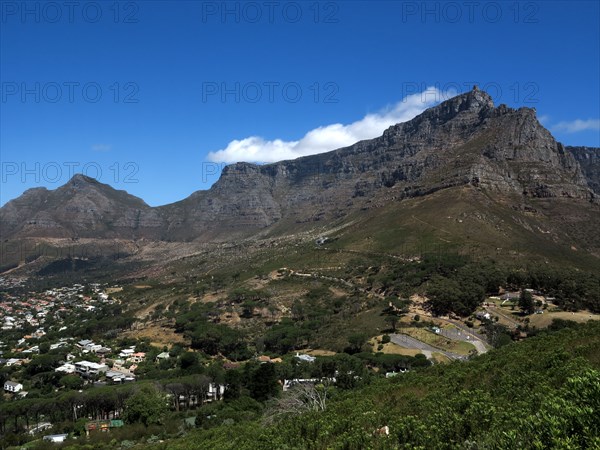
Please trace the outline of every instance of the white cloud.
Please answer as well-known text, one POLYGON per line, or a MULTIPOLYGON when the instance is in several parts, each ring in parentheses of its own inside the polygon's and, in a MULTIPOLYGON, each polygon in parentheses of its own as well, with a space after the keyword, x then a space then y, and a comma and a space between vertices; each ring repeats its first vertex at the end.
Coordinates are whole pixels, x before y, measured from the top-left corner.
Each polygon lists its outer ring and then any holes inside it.
POLYGON ((553 131, 562 131, 568 133, 573 133, 590 130, 600 130, 600 119, 591 119, 585 120, 577 119, 573 121, 566 121, 560 122, 556 124, 552 127, 553 131))
POLYGON ((111 145, 103 144, 94 144, 96 145, 92 145, 91 150, 97 152, 107 152, 111 150, 111 145))
POLYGON ((394 105, 377 113, 369 114, 360 120, 347 125, 338 123, 319 127, 307 132, 299 141, 285 141, 280 139, 268 140, 258 136, 252 136, 239 140, 233 140, 223 149, 208 154, 208 159, 213 162, 224 163, 233 163, 242 161, 264 163, 293 159, 304 156, 326 152, 350 145, 361 140, 374 138, 381 135, 385 129, 397 123, 408 121, 428 108, 456 94, 452 92, 442 92, 435 88, 430 87, 421 93, 410 95, 394 105))
POLYGON ((549 123, 551 119, 549 115, 543 115, 538 117, 538 121, 544 125, 548 124, 549 123))

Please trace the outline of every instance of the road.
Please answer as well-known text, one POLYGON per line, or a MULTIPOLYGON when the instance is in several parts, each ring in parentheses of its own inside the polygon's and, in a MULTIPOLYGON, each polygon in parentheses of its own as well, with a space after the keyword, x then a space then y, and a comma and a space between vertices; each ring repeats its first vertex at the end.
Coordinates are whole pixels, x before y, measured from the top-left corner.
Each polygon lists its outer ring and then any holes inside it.
POLYGON ((500 307, 490 306, 484 308, 492 314, 495 314, 503 318, 509 322, 514 328, 517 328, 520 324, 517 320, 504 313, 500 307))
POLYGON ((426 356, 430 357, 433 352, 440 353, 453 360, 465 360, 468 358, 466 356, 460 355, 450 352, 445 351, 432 346, 410 336, 403 334, 391 334, 390 337, 391 342, 406 348, 421 350, 426 356))
POLYGON ((461 323, 456 321, 447 321, 459 329, 441 329, 440 334, 450 339, 462 341, 467 342, 473 345, 476 349, 479 355, 480 354, 486 353, 489 349, 482 337, 477 333, 471 330, 467 327, 461 323))

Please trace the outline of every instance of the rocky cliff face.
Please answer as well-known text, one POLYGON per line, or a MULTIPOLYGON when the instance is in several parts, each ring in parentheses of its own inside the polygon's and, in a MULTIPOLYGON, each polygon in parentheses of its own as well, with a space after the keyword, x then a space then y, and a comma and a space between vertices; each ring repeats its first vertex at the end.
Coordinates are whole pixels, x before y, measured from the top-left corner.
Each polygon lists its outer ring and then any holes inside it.
POLYGON ((245 163, 228 166, 211 190, 197 193, 178 204, 178 210, 171 205, 164 208, 167 217, 185 217, 187 222, 171 222, 171 230, 182 236, 192 226, 192 236, 209 232, 212 222, 218 222, 231 232, 244 228, 257 229, 271 225, 283 218, 292 219, 298 222, 323 220, 342 216, 354 210, 364 208, 374 201, 423 195, 437 190, 471 183, 498 195, 514 195, 534 197, 566 197, 590 200, 593 196, 577 161, 536 119, 535 111, 528 108, 512 109, 502 105, 496 108, 487 93, 475 89, 432 108, 410 121, 390 127, 381 137, 327 153, 261 166, 245 163))
POLYGON ((561 197, 595 200, 579 162, 584 161, 585 173, 597 175, 597 156, 583 157, 589 153, 566 150, 537 120, 535 111, 529 108, 511 109, 504 105, 495 107, 489 94, 475 89, 448 100, 407 122, 392 126, 380 137, 330 152, 262 166, 240 162, 225 168, 219 180, 208 191, 199 191, 179 202, 152 209, 141 200, 81 176, 55 191, 32 190, 0 209, 3 235, 101 236, 144 237, 168 240, 225 240, 249 235, 283 220, 289 223, 326 220, 343 216, 377 202, 416 196, 455 186, 471 184, 498 196, 513 195, 529 197, 561 197))
POLYGON ((566 150, 573 155, 578 162, 587 180, 589 186, 596 194, 600 194, 600 148, 586 147, 566 147, 566 150))

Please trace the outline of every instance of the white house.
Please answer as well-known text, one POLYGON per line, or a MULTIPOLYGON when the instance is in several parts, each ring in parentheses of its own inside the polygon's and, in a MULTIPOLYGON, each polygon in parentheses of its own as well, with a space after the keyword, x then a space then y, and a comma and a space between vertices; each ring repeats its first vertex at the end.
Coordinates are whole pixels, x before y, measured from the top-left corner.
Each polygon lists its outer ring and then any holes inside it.
POLYGON ((135 352, 135 347, 133 347, 128 349, 124 349, 119 353, 119 357, 124 358, 128 358, 132 356, 135 352))
POLYGON ((15 382, 11 381, 6 381, 4 384, 4 390, 7 392, 16 393, 22 390, 24 386, 20 383, 15 382))
POLYGON ((33 435, 39 432, 44 431, 52 427, 52 424, 49 422, 42 422, 37 425, 32 427, 28 432, 28 434, 33 435))
POLYGON ((156 356, 156 360, 157 362, 161 360, 167 360, 170 358, 170 354, 167 352, 162 352, 156 356))
POLYGON ((337 378, 331 377, 329 378, 321 378, 299 379, 300 378, 292 379, 285 379, 283 383, 283 391, 286 391, 293 387, 297 385, 314 385, 318 383, 330 382, 335 383, 337 378))
POLYGON ((311 363, 313 363, 316 359, 317 358, 306 354, 300 354, 297 352, 295 356, 295 358, 299 359, 299 360, 311 363))
POLYGON ((53 350, 64 346, 67 345, 67 342, 61 341, 62 342, 55 343, 50 345, 50 350, 53 350))
POLYGON ((55 372, 62 372, 68 374, 73 374, 75 371, 75 365, 68 363, 63 364, 63 365, 56 368, 55 367, 55 372))
POLYGON ((491 316, 490 313, 481 311, 480 311, 475 314, 475 315, 477 319, 482 320, 491 320, 491 316))
POLYGON ((127 361, 135 363, 139 363, 144 361, 145 359, 146 354, 143 352, 138 352, 130 355, 130 357, 128 357, 127 361))
POLYGON ((43 440, 49 441, 53 443, 61 443, 65 441, 68 435, 66 434, 58 434, 54 435, 47 435, 43 437, 43 440))
POLYGON ((108 370, 105 375, 107 379, 109 379, 114 383, 120 383, 130 381, 135 381, 135 377, 132 374, 116 370, 108 370))
POLYGON ((92 362, 87 361, 75 362, 75 370, 78 374, 85 375, 95 375, 108 370, 108 366, 104 364, 100 364, 92 362))
POLYGON ((93 344, 93 341, 86 339, 84 340, 80 340, 77 344, 78 347, 83 348, 90 344, 94 345, 93 344))

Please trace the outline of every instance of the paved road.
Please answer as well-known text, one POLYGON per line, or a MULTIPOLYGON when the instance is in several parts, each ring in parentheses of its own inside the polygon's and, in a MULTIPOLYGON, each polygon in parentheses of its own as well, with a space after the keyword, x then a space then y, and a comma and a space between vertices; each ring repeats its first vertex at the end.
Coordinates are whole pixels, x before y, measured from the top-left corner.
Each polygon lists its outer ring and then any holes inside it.
POLYGON ((453 360, 466 360, 467 357, 450 352, 445 351, 432 346, 410 336, 403 334, 392 334, 390 336, 391 342, 406 348, 417 349, 422 351, 427 356, 427 352, 435 352, 440 353, 444 355, 453 360))
POLYGON ((483 341, 477 340, 472 340, 474 341, 470 341, 475 347, 478 353, 481 354, 486 353, 488 350, 488 348, 483 341))
POLYGON ((479 335, 471 331, 465 326, 457 324, 452 321, 453 324, 459 328, 457 329, 447 329, 441 328, 439 334, 450 339, 460 341, 467 342, 473 345, 477 349, 478 354, 482 354, 488 352, 488 348, 482 338, 479 337, 479 335))
POLYGON ((485 342, 485 335, 480 333, 476 331, 472 328, 467 327, 464 323, 459 321, 450 319, 450 320, 445 321, 452 324, 463 331, 475 338, 477 339, 485 342))

